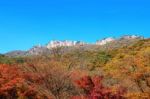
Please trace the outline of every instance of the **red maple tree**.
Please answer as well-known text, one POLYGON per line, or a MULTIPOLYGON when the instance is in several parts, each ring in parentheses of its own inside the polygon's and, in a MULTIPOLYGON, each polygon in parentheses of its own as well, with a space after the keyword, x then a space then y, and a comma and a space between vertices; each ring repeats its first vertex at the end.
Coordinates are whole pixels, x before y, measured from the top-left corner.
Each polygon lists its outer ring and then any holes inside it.
POLYGON ((115 92, 114 92, 109 88, 104 87, 102 83, 102 81, 103 77, 101 76, 96 76, 91 78, 90 76, 85 76, 80 79, 76 81, 75 82, 77 87, 83 89, 84 93, 84 95, 77 96, 73 96, 72 99, 124 99, 123 95, 124 91, 125 90, 121 90, 121 89, 115 92))

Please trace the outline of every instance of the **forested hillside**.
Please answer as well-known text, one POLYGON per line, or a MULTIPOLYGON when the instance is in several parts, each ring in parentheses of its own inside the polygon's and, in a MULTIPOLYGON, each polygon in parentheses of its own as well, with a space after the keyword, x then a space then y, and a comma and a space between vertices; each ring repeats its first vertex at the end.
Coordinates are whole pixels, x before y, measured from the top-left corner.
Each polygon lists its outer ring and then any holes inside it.
POLYGON ((133 43, 129 42, 113 42, 112 44, 108 44, 102 48, 102 47, 82 46, 79 48, 71 48, 66 52, 68 53, 64 52, 64 48, 56 48, 52 49, 50 54, 37 55, 33 56, 13 57, 9 57, 4 55, 0 55, 0 99, 150 99, 150 39, 145 39, 143 40, 139 40, 133 43))

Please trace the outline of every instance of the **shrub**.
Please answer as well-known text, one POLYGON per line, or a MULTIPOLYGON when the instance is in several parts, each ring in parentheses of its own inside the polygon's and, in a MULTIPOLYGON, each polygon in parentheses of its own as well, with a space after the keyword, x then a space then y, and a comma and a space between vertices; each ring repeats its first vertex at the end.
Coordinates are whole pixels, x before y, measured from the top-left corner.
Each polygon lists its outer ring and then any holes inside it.
POLYGON ((75 83, 77 87, 83 89, 83 94, 81 95, 72 97, 72 99, 124 99, 123 93, 124 95, 124 91, 125 90, 121 89, 114 91, 112 89, 104 87, 102 83, 102 81, 103 77, 101 76, 96 76, 91 78, 90 76, 85 76, 80 79, 76 81, 75 82, 75 83))
POLYGON ((35 84, 29 83, 28 82, 24 77, 24 73, 22 72, 17 68, 16 67, 2 64, 0 66, 0 99, 15 99, 20 98, 27 99, 25 98, 30 99, 36 99, 43 98, 48 99, 48 97, 46 95, 42 94, 39 93, 34 85, 35 84))

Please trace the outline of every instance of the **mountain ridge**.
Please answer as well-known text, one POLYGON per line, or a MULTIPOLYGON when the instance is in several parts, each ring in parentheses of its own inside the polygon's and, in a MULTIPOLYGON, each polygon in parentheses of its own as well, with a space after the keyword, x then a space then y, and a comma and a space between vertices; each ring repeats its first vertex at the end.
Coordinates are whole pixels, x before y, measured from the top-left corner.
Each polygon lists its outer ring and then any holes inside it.
POLYGON ((65 49, 63 50, 68 50, 66 51, 73 49, 71 50, 81 49, 81 48, 85 50, 95 50, 99 49, 104 50, 112 48, 114 49, 119 47, 128 45, 133 43, 139 40, 141 40, 145 38, 141 36, 131 35, 126 35, 121 37, 116 39, 117 38, 110 37, 99 40, 97 40, 94 44, 90 43, 83 42, 81 41, 77 41, 65 40, 61 41, 59 40, 51 41, 47 44, 43 46, 41 45, 34 46, 30 49, 26 51, 19 50, 13 51, 8 52, 4 54, 4 55, 12 57, 24 56, 37 55, 46 54, 50 54, 52 49, 54 48, 61 47, 65 49))

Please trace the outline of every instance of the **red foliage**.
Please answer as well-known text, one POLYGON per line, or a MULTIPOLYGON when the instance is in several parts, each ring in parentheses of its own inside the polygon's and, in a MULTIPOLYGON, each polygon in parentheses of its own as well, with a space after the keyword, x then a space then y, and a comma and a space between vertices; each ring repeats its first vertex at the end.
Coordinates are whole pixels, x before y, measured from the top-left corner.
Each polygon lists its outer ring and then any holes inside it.
POLYGON ((84 76, 84 77, 80 79, 75 82, 77 87, 78 87, 84 90, 85 95, 77 96, 72 97, 72 99, 124 99, 123 95, 124 91, 125 90, 120 90, 116 92, 114 92, 109 88, 107 88, 102 85, 102 81, 103 77, 96 76, 92 78, 89 76, 84 76))
MULTIPOLYGON (((0 65, 0 99, 10 99, 25 98, 35 99, 39 99, 39 97, 45 97, 41 95, 36 91, 36 90, 33 83, 28 84, 27 82, 28 82, 25 78, 25 76, 23 72, 22 72, 17 68, 14 67, 16 66, 12 66, 1 64, 0 65)), ((27 78, 30 79, 28 78, 32 79, 32 77, 27 78)))

